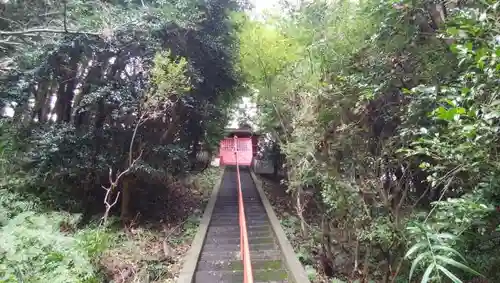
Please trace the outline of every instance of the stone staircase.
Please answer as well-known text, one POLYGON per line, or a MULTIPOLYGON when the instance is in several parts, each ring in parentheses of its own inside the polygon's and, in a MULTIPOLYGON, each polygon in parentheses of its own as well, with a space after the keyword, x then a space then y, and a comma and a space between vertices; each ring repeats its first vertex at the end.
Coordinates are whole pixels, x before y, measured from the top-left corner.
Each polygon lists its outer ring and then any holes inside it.
MULTIPOLYGON (((227 167, 224 176, 200 257, 197 266, 194 283, 243 282, 243 267, 240 255, 240 233, 238 217, 238 198, 236 174, 236 169, 232 167, 227 167)), ((279 248, 277 244, 265 210, 262 204, 248 169, 240 168, 241 184, 242 186, 249 240, 249 244, 254 283, 265 282, 269 283, 288 282, 288 274, 279 248)))

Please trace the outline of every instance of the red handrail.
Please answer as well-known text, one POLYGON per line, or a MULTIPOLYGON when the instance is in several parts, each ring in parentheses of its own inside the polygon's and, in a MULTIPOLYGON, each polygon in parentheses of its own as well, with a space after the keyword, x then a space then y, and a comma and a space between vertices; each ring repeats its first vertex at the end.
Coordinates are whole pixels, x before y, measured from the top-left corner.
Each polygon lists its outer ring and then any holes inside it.
POLYGON ((237 136, 234 136, 235 157, 236 165, 237 176, 238 194, 239 216, 240 234, 240 253, 242 258, 243 264, 243 271, 244 283, 253 283, 253 277, 250 257, 248 237, 244 207, 243 197, 242 194, 240 174, 238 160, 238 143, 237 136))

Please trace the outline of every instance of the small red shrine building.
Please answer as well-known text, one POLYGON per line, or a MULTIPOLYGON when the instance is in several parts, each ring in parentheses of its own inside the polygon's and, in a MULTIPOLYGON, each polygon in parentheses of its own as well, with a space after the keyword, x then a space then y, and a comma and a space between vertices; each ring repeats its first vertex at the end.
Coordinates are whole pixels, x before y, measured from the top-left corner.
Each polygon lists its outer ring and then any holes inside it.
POLYGON ((235 148, 235 140, 237 141, 238 151, 238 164, 244 166, 251 166, 253 159, 259 150, 258 143, 260 135, 255 132, 249 127, 241 127, 239 128, 227 128, 225 131, 225 137, 220 143, 219 151, 220 165, 236 165, 235 148))

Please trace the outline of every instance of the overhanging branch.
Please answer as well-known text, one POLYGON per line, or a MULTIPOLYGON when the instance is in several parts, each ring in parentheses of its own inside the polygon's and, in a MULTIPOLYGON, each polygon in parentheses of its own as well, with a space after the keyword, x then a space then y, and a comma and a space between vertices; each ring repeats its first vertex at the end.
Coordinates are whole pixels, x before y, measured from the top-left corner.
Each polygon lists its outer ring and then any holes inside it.
POLYGON ((29 30, 15 31, 0 31, 0 35, 9 36, 35 36, 32 34, 39 33, 58 33, 77 34, 83 34, 99 36, 101 34, 99 33, 80 31, 67 31, 59 29, 27 29, 29 30))
POLYGON ((15 45, 22 45, 22 43, 17 42, 13 42, 6 40, 0 40, 0 44, 15 45))

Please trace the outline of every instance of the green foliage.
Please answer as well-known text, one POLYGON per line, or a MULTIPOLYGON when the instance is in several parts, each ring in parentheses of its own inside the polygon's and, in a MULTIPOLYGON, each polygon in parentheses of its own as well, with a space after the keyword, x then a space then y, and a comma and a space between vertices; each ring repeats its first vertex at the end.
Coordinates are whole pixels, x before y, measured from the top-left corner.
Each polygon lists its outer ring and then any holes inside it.
POLYGON ((89 257, 94 266, 98 266, 98 261, 105 250, 111 246, 114 239, 114 235, 102 227, 89 227, 85 229, 78 231, 75 236, 77 238, 79 245, 86 253, 89 257))
POLYGON ((195 177, 198 182, 199 187, 204 193, 211 194, 212 191, 221 173, 220 168, 216 167, 209 167, 201 173, 196 175, 195 177))
POLYGON ((158 89, 155 96, 152 97, 148 97, 147 102, 148 104, 153 102, 159 104, 161 100, 155 101, 157 100, 156 96, 161 95, 181 94, 190 90, 190 85, 188 77, 186 77, 187 66, 188 62, 185 58, 179 58, 172 60, 170 59, 171 55, 170 51, 165 51, 155 55, 154 62, 154 66, 152 72, 152 81, 158 89))
MULTIPOLYGON (((15 114, 7 126, 9 138, 20 142, 10 170, 28 174, 19 190, 36 194, 48 206, 85 213, 85 218, 102 208, 102 185, 109 186, 109 170, 123 172, 135 158, 141 158, 124 178, 134 184, 121 192, 121 196, 144 193, 139 189, 146 187, 159 194, 164 190, 164 184, 199 167, 195 156, 202 150, 213 150, 228 120, 228 109, 240 94, 237 71, 234 67, 234 56, 238 53, 230 13, 239 10, 239 4, 230 0, 204 2, 176 1, 95 1, 74 1, 67 4, 51 1, 28 8, 29 2, 9 2, 1 5, 8 15, 0 20, 0 48, 8 50, 0 59, 0 108, 11 104, 15 114), (31 31, 42 28, 44 32, 31 31)), ((120 207, 123 216, 138 213, 125 204, 120 207)))
POLYGON ((260 86, 269 88, 277 76, 292 62, 296 59, 296 47, 293 41, 286 37, 275 27, 264 25, 258 22, 253 22, 243 16, 244 23, 239 33, 240 41, 240 62, 242 71, 244 72, 249 82, 260 86))
MULTIPOLYGON (((493 208, 500 204, 498 149, 499 87, 499 5, 496 1, 466 2, 406 1, 313 1, 288 10, 285 17, 268 17, 265 22, 246 22, 241 37, 240 60, 248 83, 258 91, 259 125, 272 133, 286 157, 287 180, 291 193, 300 196, 307 189, 320 204, 321 211, 331 219, 325 234, 334 229, 344 231, 360 250, 370 250, 366 278, 373 278, 378 282, 391 282, 419 277, 422 281, 445 282, 472 279, 480 273, 493 280, 499 278, 492 265, 498 263, 498 255, 488 253, 489 263, 474 250, 486 250, 499 245, 490 239, 497 233, 498 219, 493 208), (413 268, 401 263, 405 253, 415 264, 413 268), (453 240, 439 237, 453 234, 453 240), (245 50, 258 50, 257 54, 245 50)), ((301 198, 295 197, 298 215, 303 213, 301 198)), ((324 239, 322 244, 335 250, 339 247, 324 239)), ((322 252, 333 262, 332 252, 324 247, 322 252)), ((359 251, 350 248, 351 256, 359 251)))
MULTIPOLYGON (((221 135, 229 114, 228 109, 241 93, 233 58, 238 52, 229 13, 241 9, 235 1, 138 1, 3 1, 0 5, 0 111, 0 234, 0 282, 103 282, 99 272, 103 251, 110 245, 120 241, 103 228, 85 226, 97 213, 100 217, 103 210, 104 188, 116 180, 115 197, 120 191, 120 200, 110 213, 122 212, 123 219, 142 211, 141 216, 154 217, 170 205, 159 200, 175 179, 189 174, 198 167, 196 156, 201 150, 214 150, 213 145, 221 135), (139 159, 121 180, 114 179, 130 166, 130 160, 139 159), (161 211, 151 210, 151 200, 162 205, 161 211), (13 117, 3 117, 9 111, 14 111, 13 117), (131 199, 130 205, 123 199, 131 199)), ((158 259, 146 273, 152 275, 138 278, 157 278, 168 269, 158 259)), ((191 237, 195 230, 195 220, 189 220, 186 234, 191 237)))
POLYGON ((2 193, 0 196, 0 225, 6 225, 9 221, 11 219, 15 216, 23 212, 32 210, 38 206, 32 201, 25 200, 18 194, 7 191, 4 189, 2 189, 2 193))
POLYGON ((461 262, 465 261, 465 257, 452 247, 458 238, 454 235, 449 233, 437 233, 428 227, 415 223, 408 226, 410 236, 416 240, 415 244, 409 248, 404 258, 413 257, 414 254, 418 255, 413 260, 409 274, 409 281, 411 281, 415 271, 420 266, 424 266, 425 271, 423 274, 421 281, 423 283, 435 281, 441 281, 444 276, 455 282, 463 282, 448 268, 453 267, 478 275, 481 275, 461 262))
POLYGON ((201 220, 200 215, 193 214, 188 217, 183 224, 181 228, 182 232, 180 236, 173 238, 169 239, 169 243, 176 244, 181 244, 192 240, 196 234, 197 233, 200 220, 201 220))
POLYGON ((1 190, 0 210, 5 218, 1 220, 0 233, 2 240, 0 247, 0 277, 3 282, 100 282, 100 276, 97 270, 96 260, 107 247, 107 241, 108 235, 100 229, 87 229, 73 234, 78 216, 65 213, 40 213, 34 201, 22 200, 21 196, 12 193, 5 190, 1 190))
POLYGON ((305 268, 307 275, 309 279, 309 280, 314 281, 316 277, 317 276, 316 271, 312 266, 308 265, 306 265, 305 268))
MULTIPOLYGON (((451 50, 458 58, 458 71, 456 76, 435 86, 420 86, 412 90, 416 97, 409 106, 409 110, 427 107, 430 124, 412 132, 415 136, 411 149, 406 152, 412 155, 428 155, 433 157, 433 164, 424 163, 420 166, 429 173, 428 179, 434 187, 444 184, 444 190, 463 196, 436 203, 436 213, 430 216, 431 223, 439 230, 452 233, 470 244, 458 246, 466 253, 474 248, 475 237, 482 237, 489 228, 494 205, 498 205, 499 186, 496 176, 499 169, 496 151, 496 145, 498 137, 496 98, 500 92, 498 81, 500 66, 497 59, 499 44, 494 31, 499 27, 497 19, 499 10, 498 3, 490 5, 486 3, 478 9, 464 9, 457 12, 446 30, 446 35, 454 39, 451 50)), ((436 263, 424 275, 430 276, 437 268, 448 277, 455 275, 436 263)), ((486 271, 490 268, 482 264, 477 266, 486 271)), ((464 269, 460 264, 454 266, 464 269)))

